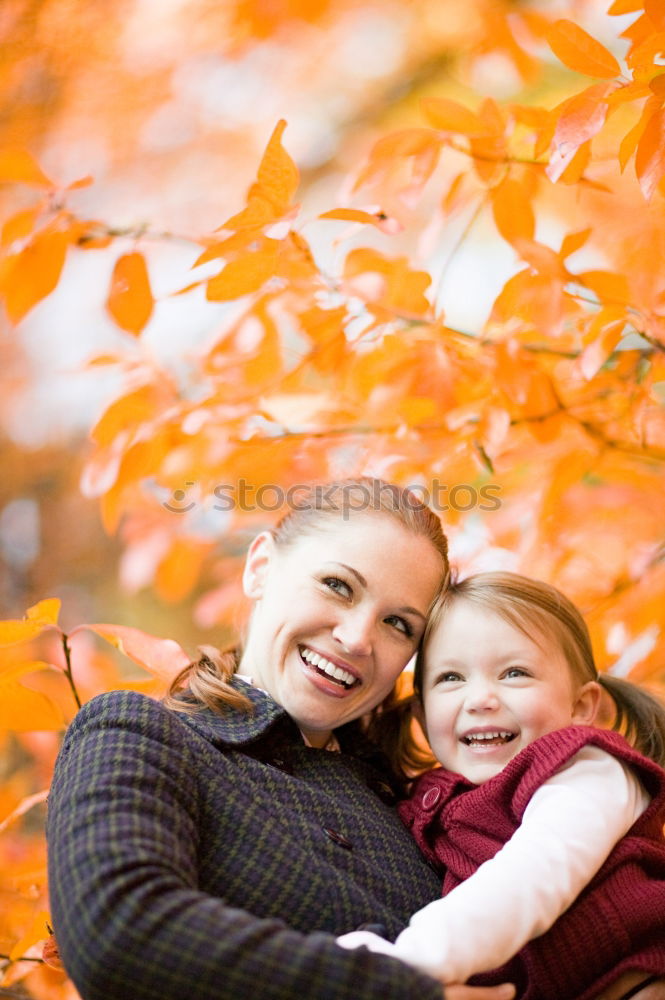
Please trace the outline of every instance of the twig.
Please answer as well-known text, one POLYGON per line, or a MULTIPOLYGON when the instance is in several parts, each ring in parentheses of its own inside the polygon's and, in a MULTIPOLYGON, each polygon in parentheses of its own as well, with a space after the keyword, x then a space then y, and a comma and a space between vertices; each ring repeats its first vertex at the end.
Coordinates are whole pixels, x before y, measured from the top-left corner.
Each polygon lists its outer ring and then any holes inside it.
POLYGON ((71 652, 68 641, 68 636, 63 634, 62 641, 66 664, 65 670, 64 672, 77 705, 78 709, 82 708, 82 704, 73 678, 71 659, 71 652))

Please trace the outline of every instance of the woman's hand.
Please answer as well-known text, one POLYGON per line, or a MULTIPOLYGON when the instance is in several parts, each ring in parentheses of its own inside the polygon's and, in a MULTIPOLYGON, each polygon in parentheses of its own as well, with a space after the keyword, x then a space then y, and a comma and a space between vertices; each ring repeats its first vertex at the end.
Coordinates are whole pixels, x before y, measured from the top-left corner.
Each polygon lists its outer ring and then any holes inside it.
POLYGON ((493 987, 473 987, 462 984, 452 985, 446 985, 444 992, 445 1000, 511 1000, 515 995, 515 987, 508 983, 493 987))

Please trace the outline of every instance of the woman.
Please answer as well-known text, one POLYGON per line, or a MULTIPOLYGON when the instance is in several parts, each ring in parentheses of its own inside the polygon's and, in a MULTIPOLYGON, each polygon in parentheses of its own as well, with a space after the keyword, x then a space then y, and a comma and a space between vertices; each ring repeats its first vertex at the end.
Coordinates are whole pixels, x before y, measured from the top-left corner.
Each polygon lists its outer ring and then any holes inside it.
MULTIPOLYGON (((49 801, 49 872, 53 921, 64 965, 85 1000, 234 1000, 251 997, 255 1000, 362 1000, 366 998, 442 1000, 440 983, 390 957, 341 950, 331 937, 373 921, 394 938, 413 911, 438 895, 437 881, 395 815, 389 772, 358 724, 384 699, 420 641, 430 606, 447 577, 446 543, 437 518, 405 491, 377 481, 359 481, 312 489, 272 532, 263 532, 250 546, 243 581, 253 609, 244 651, 234 658, 205 657, 181 676, 165 706, 130 691, 96 697, 78 714, 63 744, 49 801)), ((447 1000, 500 1000, 512 991, 447 988, 447 1000)))

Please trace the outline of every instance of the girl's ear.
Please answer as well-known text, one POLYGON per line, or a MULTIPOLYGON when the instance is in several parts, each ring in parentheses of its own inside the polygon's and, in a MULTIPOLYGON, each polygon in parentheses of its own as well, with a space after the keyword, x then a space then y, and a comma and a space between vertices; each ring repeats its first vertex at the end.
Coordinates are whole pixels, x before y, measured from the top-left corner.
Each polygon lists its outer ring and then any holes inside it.
POLYGON ((580 688, 576 695, 576 699, 573 705, 573 712, 571 720, 572 724, 585 725, 593 725, 599 709, 602 691, 600 685, 595 681, 589 681, 580 688))
POLYGON ((245 596, 256 601, 262 597, 269 568, 275 549, 274 538, 268 530, 258 535, 251 544, 248 551, 243 572, 242 582, 245 596))

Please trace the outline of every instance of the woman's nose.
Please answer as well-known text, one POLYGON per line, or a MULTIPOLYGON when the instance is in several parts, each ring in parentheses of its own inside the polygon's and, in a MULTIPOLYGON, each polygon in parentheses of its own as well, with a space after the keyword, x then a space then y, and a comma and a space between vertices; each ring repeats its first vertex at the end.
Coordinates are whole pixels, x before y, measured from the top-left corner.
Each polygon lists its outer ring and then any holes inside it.
POLYGON ((345 613, 333 628, 333 637, 347 652, 358 656, 367 655, 372 651, 373 641, 373 621, 371 616, 358 608, 345 613))

